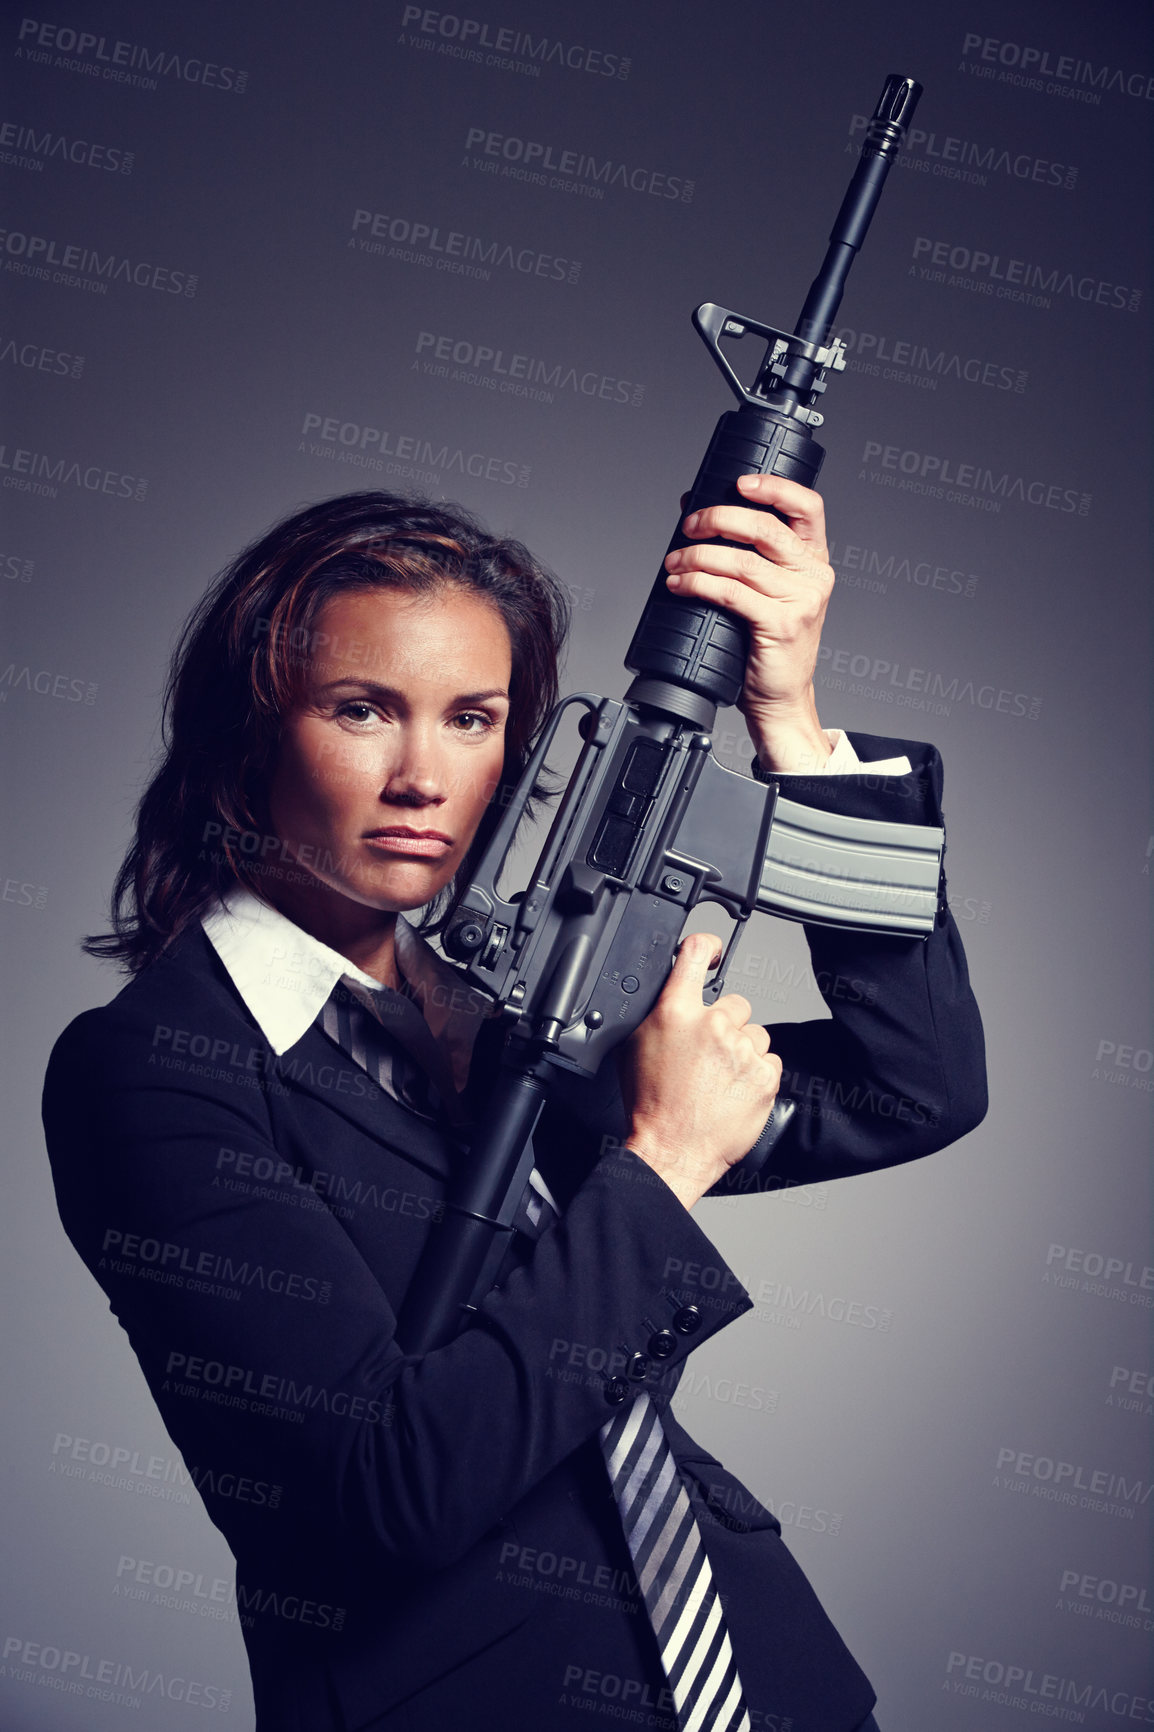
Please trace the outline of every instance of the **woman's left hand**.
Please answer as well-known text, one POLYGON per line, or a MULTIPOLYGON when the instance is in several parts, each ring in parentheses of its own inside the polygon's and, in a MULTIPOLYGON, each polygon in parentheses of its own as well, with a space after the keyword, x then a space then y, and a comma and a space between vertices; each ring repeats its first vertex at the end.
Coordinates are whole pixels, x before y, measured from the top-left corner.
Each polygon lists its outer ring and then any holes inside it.
POLYGON ((743 691, 737 705, 746 720, 760 762, 765 769, 802 771, 820 766, 832 750, 818 719, 813 683, 821 631, 835 576, 828 562, 823 503, 819 495, 797 483, 775 476, 750 475, 739 478, 738 488, 749 501, 781 513, 786 522, 766 511, 731 505, 709 506, 686 517, 681 528, 694 544, 671 552, 664 561, 672 592, 708 600, 742 617, 749 626, 750 648, 743 691), (720 546, 697 538, 721 536, 744 546, 720 546))

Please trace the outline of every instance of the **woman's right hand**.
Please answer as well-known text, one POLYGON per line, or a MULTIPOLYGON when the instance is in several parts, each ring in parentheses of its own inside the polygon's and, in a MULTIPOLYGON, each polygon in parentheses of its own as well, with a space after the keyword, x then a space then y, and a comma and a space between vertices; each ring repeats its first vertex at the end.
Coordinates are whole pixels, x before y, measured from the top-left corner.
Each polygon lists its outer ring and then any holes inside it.
POLYGON ((624 1047, 619 1061, 623 1099, 631 1122, 627 1146, 658 1174, 689 1209, 756 1143, 772 1108, 781 1081, 782 1063, 769 1049, 768 1032, 749 1020, 752 1006, 742 995, 728 994, 709 1007, 701 999, 706 976, 720 955, 720 939, 701 932, 684 939, 668 979, 652 1011, 624 1047))

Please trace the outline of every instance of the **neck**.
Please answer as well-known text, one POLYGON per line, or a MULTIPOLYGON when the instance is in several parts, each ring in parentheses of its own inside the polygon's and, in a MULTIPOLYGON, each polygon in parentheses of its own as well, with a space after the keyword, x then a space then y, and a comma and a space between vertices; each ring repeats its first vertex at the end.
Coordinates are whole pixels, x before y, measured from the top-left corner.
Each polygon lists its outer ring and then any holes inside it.
POLYGON ((277 883, 262 887, 263 897, 298 926, 384 985, 399 989, 400 981, 394 944, 397 914, 359 904, 318 882, 308 885, 277 883))

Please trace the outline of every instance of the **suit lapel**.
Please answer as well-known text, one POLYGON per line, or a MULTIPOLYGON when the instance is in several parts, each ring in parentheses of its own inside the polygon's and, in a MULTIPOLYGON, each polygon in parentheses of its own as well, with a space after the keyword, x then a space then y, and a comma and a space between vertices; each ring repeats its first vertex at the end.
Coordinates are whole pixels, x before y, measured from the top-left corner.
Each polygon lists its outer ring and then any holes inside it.
MULTIPOLYGON (((484 1019, 477 1033, 467 1085, 458 1100, 468 1121, 459 1133, 450 1133, 401 1107, 324 1034, 314 1022, 298 1042, 276 1059, 203 930, 197 924, 175 944, 169 961, 212 979, 231 1007, 251 1026, 288 1097, 303 1097, 340 1116, 374 1142, 385 1145, 445 1185, 468 1143, 472 1129, 487 1100, 499 1067, 508 1024, 503 1018, 484 1019)), ((613 1059, 593 1083, 558 1070, 552 1078, 547 1120, 553 1135, 542 1138, 538 1158, 552 1190, 566 1203, 597 1155, 597 1133, 625 1134, 613 1059), (576 1151, 568 1152, 568 1134, 575 1138, 576 1151), (561 1144, 554 1159, 551 1145, 555 1138, 561 1144)))
POLYGON ((314 1024, 303 1037, 276 1060, 277 1077, 289 1092, 308 1096, 342 1117, 373 1140, 385 1144, 429 1174, 446 1180, 456 1155, 451 1138, 436 1124, 419 1118, 393 1100, 314 1024))

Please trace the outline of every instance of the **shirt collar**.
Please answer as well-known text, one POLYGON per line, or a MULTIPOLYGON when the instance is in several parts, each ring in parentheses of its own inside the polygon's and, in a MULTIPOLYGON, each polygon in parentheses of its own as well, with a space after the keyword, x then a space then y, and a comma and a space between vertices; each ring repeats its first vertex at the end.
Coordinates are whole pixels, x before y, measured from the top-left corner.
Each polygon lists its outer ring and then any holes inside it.
MULTIPOLYGON (((302 1038, 342 977, 376 993, 390 990, 337 952, 309 934, 245 887, 235 886, 201 920, 202 927, 255 1021, 278 1056, 302 1038)), ((458 1090, 465 1085, 475 1037, 484 1017, 494 1013, 490 998, 466 985, 403 918, 398 915, 395 938, 398 965, 434 1036, 442 1043, 458 1090)))

